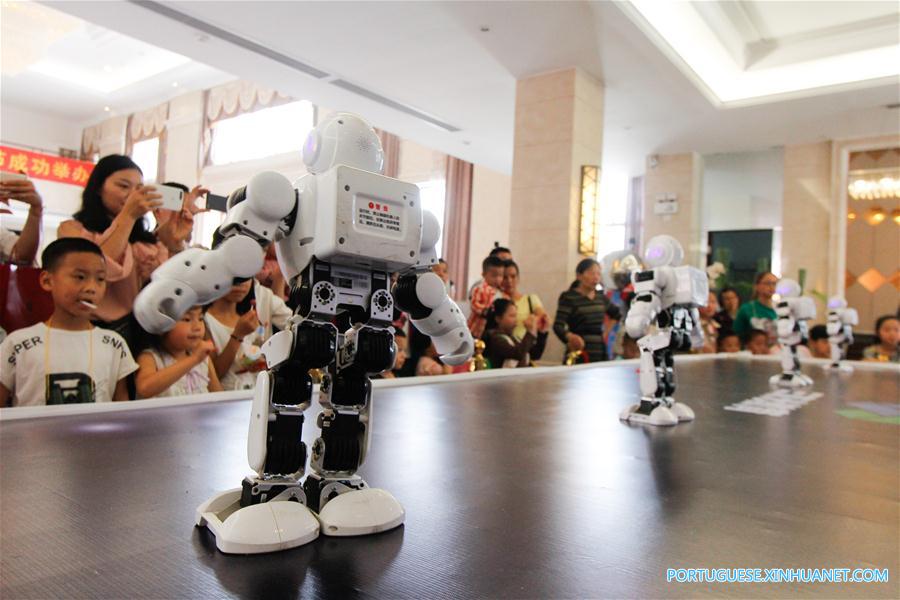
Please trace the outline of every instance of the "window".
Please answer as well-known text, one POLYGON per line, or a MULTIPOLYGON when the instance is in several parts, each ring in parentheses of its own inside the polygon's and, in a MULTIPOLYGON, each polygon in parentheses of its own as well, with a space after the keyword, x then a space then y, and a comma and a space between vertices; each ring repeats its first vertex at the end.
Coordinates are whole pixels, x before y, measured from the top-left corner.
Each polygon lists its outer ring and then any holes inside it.
POLYGON ((268 157, 269 156, 301 150, 308 133, 314 127, 314 107, 309 101, 299 101, 259 110, 215 122, 211 127, 210 164, 220 165, 268 157))
POLYGON ((437 219, 441 227, 441 234, 435 247, 439 258, 442 254, 443 250, 442 242, 443 243, 445 208, 445 180, 439 179, 418 184, 423 210, 431 212, 437 219))
POLYGON ((159 145, 159 137, 158 137, 157 137, 134 143, 131 155, 132 160, 138 165, 143 173, 143 177, 146 182, 157 181, 158 173, 159 145))
POLYGON ((605 170, 601 173, 600 190, 600 197, 598 207, 598 239, 597 256, 601 258, 614 251, 626 249, 626 226, 628 210, 628 188, 629 180, 626 174, 605 170))

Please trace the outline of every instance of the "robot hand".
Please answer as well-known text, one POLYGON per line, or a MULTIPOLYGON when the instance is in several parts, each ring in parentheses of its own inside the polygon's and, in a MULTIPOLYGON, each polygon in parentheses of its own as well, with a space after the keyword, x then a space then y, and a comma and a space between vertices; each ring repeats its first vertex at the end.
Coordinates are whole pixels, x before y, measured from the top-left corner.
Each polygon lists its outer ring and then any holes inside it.
POLYGON ((394 289, 394 295, 398 306, 409 312, 413 324, 422 332, 431 337, 441 361, 453 366, 462 364, 472 356, 474 349, 474 342, 460 309, 448 296, 442 280, 430 271, 417 276, 409 275, 401 277, 394 289))
POLYGON ((649 293, 645 293, 636 297, 633 301, 626 317, 625 326, 627 334, 634 339, 639 339, 648 333, 651 324, 654 320, 661 309, 661 302, 657 295, 649 293))
POLYGON ((154 272, 149 283, 137 296, 134 308, 135 317, 144 329, 152 333, 160 333, 170 330, 184 313, 193 306, 208 303, 229 293, 235 279, 248 279, 262 268, 264 254, 259 244, 249 237, 236 236, 225 240, 216 250, 189 249, 171 258, 154 272))

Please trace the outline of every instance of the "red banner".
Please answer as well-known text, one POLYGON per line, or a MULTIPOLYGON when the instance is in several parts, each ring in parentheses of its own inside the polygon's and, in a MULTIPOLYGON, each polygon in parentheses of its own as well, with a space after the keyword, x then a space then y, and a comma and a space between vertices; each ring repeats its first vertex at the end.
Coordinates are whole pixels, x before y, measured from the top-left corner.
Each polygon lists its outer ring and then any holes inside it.
POLYGON ((95 165, 90 162, 71 159, 4 146, 0 146, 0 170, 12 172, 24 171, 30 178, 54 181, 83 187, 95 165))

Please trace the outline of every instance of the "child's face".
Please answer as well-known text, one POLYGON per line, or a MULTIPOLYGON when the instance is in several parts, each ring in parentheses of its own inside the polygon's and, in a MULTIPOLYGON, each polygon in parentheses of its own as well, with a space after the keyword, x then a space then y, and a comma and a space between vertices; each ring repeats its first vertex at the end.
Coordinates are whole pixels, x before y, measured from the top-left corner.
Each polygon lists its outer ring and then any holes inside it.
POLYGON ((740 341, 737 335, 729 335, 722 339, 720 345, 720 351, 728 353, 735 353, 740 351, 740 341))
POLYGON ((96 307, 103 299, 106 289, 106 267, 104 257, 88 252, 74 252, 64 255, 53 271, 41 271, 40 282, 43 289, 51 292, 56 310, 61 310, 76 318, 89 319, 96 307))
POLYGON ((447 284, 449 278, 447 265, 440 262, 432 266, 432 271, 447 284))
POLYGON ((739 309, 740 303, 740 299, 737 293, 733 291, 729 290, 730 291, 723 292, 722 295, 723 308, 729 312, 735 312, 739 309))
POLYGON ((769 350, 767 338, 765 335, 754 335, 747 343, 747 349, 750 350, 753 355, 769 355, 769 350))
POLYGON ((706 306, 698 309, 698 311, 703 319, 708 319, 715 315, 719 311, 718 303, 717 299, 714 293, 710 292, 708 296, 708 301, 706 306))
POLYGON ((394 370, 398 370, 402 368, 406 361, 407 338, 398 336, 394 338, 397 345, 397 352, 395 357, 394 370))
POLYGON ((808 343, 809 348, 812 355, 817 358, 830 358, 831 352, 831 347, 828 339, 826 337, 821 339, 810 339, 808 343))
POLYGON ((900 340, 900 320, 894 319, 887 319, 882 324, 877 333, 879 339, 882 345, 889 347, 893 347, 897 345, 900 340))
POLYGON ((503 279, 504 268, 497 266, 499 267, 489 267, 483 274, 484 281, 493 288, 500 289, 503 279))
POLYGON ((517 290, 518 278, 518 270, 513 266, 509 267, 506 267, 503 272, 503 277, 501 285, 502 291, 508 295, 517 290))
POLYGON ((197 306, 186 312, 176 324, 173 329, 166 333, 163 338, 163 344, 166 349, 171 352, 178 352, 191 350, 197 347, 203 339, 205 334, 205 325, 203 319, 201 307, 197 306))
POLYGON ((510 304, 504 312, 497 322, 498 328, 505 332, 509 333, 515 329, 517 322, 517 310, 515 305, 510 304))
POLYGON ((239 302, 245 298, 249 292, 253 282, 252 279, 243 282, 232 287, 231 291, 224 297, 231 302, 239 302))

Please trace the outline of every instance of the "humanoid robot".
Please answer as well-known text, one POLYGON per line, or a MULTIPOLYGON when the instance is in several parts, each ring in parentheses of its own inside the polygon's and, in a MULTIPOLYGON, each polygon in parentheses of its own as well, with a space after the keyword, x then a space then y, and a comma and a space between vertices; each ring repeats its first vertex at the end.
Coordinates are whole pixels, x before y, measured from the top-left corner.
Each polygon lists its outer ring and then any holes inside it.
POLYGON ((640 352, 640 378, 641 402, 625 409, 620 415, 622 421, 663 426, 669 426, 694 419, 694 413, 688 406, 673 399, 675 385, 673 352, 703 345, 703 338, 698 307, 705 306, 708 299, 708 282, 706 274, 699 269, 681 264, 685 253, 678 241, 667 235, 659 235, 648 241, 644 261, 646 270, 632 272, 635 294, 626 317, 625 326, 629 336, 636 339, 640 352))
POLYGON ((336 536, 360 535, 392 529, 404 522, 404 510, 389 492, 372 488, 356 473, 368 453, 372 422, 372 391, 369 376, 393 367, 396 349, 391 324, 395 304, 408 313, 417 328, 430 337, 444 363, 462 365, 471 355, 474 343, 459 308, 447 295, 443 282, 430 269, 437 261, 435 247, 441 229, 435 217, 422 209, 417 186, 381 175, 383 154, 378 136, 366 122, 352 114, 338 112, 311 131, 301 154, 309 172, 294 184, 276 172, 261 172, 229 197, 227 215, 220 229, 223 239, 211 252, 192 248, 173 257, 153 273, 152 280, 136 299, 135 315, 145 330, 164 332, 191 306, 210 302, 228 292, 234 283, 252 277, 262 266, 265 247, 274 240, 280 267, 290 282, 299 305, 287 329, 274 335, 262 346, 268 369, 258 375, 253 397, 248 440, 248 458, 255 475, 244 479, 241 487, 217 494, 198 508, 196 522, 214 532, 219 550, 229 553, 257 553, 296 547, 322 534, 336 536), (302 483, 308 451, 301 438, 304 413, 314 396, 310 369, 325 369, 318 397, 323 410, 316 423, 321 433, 312 446, 309 475, 302 483), (397 283, 389 290, 391 272, 399 272, 397 283))
POLYGON ((802 291, 799 283, 791 279, 783 278, 776 285, 775 298, 776 296, 775 310, 777 317, 777 326, 778 340, 781 347, 781 357, 782 373, 771 377, 770 384, 790 388, 807 386, 813 383, 811 378, 802 373, 796 348, 808 339, 807 321, 816 317, 816 309, 814 301, 810 298, 801 296, 802 291))
POLYGON ((846 358, 847 349, 853 342, 852 327, 858 324, 858 315, 856 310, 848 307, 845 299, 839 296, 829 298, 828 305, 829 312, 826 325, 831 349, 831 363, 824 368, 850 373, 854 370, 851 365, 841 362, 846 358))

